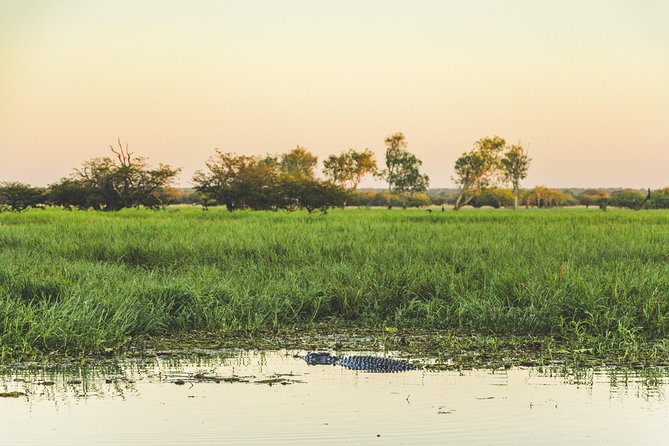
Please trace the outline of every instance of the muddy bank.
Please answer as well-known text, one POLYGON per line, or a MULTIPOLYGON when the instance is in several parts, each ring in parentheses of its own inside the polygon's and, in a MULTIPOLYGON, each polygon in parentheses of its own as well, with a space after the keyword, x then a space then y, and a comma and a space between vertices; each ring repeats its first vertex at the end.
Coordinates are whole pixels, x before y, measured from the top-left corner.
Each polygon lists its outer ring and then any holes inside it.
POLYGON ((265 350, 288 349, 313 351, 322 350, 341 352, 358 351, 395 352, 415 363, 429 369, 448 370, 471 369, 497 369, 521 366, 528 367, 562 365, 570 367, 603 367, 648 368, 669 366, 669 357, 665 352, 652 345, 639 345, 634 351, 624 350, 603 351, 588 345, 579 345, 550 337, 518 336, 503 337, 474 335, 441 330, 399 330, 390 328, 370 329, 325 326, 321 325, 306 329, 283 330, 263 333, 195 333, 166 337, 147 338, 135 343, 126 354, 133 355, 151 355, 157 352, 182 351, 195 348, 216 349, 240 348, 265 350))
POLYGON ((426 330, 418 329, 402 330, 386 327, 374 329, 327 325, 323 324, 299 329, 286 329, 263 332, 193 332, 157 337, 145 337, 128 340, 126 348, 100 355, 66 356, 56 352, 49 355, 26 357, 16 361, 0 363, 0 369, 30 363, 50 364, 85 363, 103 360, 178 355, 190 353, 197 355, 206 355, 206 350, 277 350, 282 349, 312 351, 321 350, 342 353, 354 351, 376 352, 380 354, 391 351, 418 366, 433 370, 506 369, 517 367, 560 366, 577 368, 590 367, 618 367, 631 369, 660 368, 669 367, 669 355, 662 344, 637 344, 633 349, 619 350, 550 337, 526 336, 490 336, 443 330, 426 330))

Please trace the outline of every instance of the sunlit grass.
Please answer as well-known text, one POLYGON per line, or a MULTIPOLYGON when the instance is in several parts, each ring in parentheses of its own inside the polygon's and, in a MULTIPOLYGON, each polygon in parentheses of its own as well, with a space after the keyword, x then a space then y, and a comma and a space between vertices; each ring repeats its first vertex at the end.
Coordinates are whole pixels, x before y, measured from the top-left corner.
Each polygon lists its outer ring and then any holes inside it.
POLYGON ((358 326, 376 326, 436 328, 483 335, 544 335, 600 353, 615 351, 632 356, 658 346, 661 355, 669 332, 669 212, 550 210, 433 212, 350 209, 321 215, 275 212, 228 212, 221 209, 173 208, 164 211, 128 210, 117 213, 53 210, 33 210, 20 214, 0 213, 0 354, 7 358, 55 353, 72 354, 118 351, 133 338, 195 330, 252 331, 304 326, 333 319, 358 326))

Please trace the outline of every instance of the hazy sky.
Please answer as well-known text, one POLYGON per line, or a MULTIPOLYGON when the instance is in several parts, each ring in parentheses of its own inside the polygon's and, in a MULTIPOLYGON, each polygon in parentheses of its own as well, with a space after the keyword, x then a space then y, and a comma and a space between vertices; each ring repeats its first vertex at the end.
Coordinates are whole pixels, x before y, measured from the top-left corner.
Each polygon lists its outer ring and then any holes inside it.
POLYGON ((524 185, 669 187, 669 0, 603 0, 353 1, 278 1, 0 0, 0 181, 17 180, 41 186, 67 175, 84 160, 106 154, 119 135, 136 153, 183 168, 180 182, 185 186, 215 148, 247 154, 287 151, 299 143, 323 158, 351 147, 371 149, 382 159, 384 136, 397 131, 404 132, 412 149, 423 161, 433 187, 449 187, 454 160, 480 137, 496 134, 529 147, 533 163, 524 185))

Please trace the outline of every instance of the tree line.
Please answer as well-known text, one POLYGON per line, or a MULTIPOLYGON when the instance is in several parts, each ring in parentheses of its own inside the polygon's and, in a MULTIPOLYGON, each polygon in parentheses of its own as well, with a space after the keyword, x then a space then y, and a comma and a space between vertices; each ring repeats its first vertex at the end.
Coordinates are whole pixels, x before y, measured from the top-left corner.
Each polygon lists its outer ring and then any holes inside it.
MULTIPOLYGON (((379 170, 374 155, 369 149, 359 150, 353 149, 328 157, 323 164, 323 179, 317 177, 318 158, 300 145, 286 153, 261 156, 240 155, 216 149, 214 154, 205 163, 205 167, 194 174, 192 181, 200 201, 206 210, 211 206, 224 206, 230 211, 242 209, 262 210, 299 209, 327 211, 330 207, 343 207, 352 202, 355 190, 366 175, 375 175, 388 181, 389 192, 401 198, 402 205, 406 206, 414 194, 427 191, 429 178, 420 172, 421 161, 407 149, 407 144, 403 133, 396 133, 386 138, 387 149, 384 169, 379 170)), ((181 169, 165 164, 150 166, 146 158, 134 155, 119 139, 118 146, 109 146, 112 155, 86 161, 69 175, 45 188, 38 188, 18 182, 0 182, 0 210, 22 211, 27 208, 49 205, 72 208, 111 211, 134 207, 159 208, 178 200, 179 194, 173 185, 181 169)), ((395 202, 388 200, 387 204, 390 208, 395 202)))
MULTIPOLYGON (((654 191, 631 189, 591 189, 575 190, 567 189, 563 190, 548 188, 541 185, 531 189, 520 189, 518 193, 519 206, 525 207, 546 208, 578 206, 583 206, 587 208, 593 206, 606 211, 609 206, 636 210, 645 209, 669 209, 669 188, 659 189, 654 191)), ((486 206, 497 208, 513 208, 515 199, 513 189, 498 188, 494 187, 477 191, 468 205, 478 208, 486 206)), ((427 197, 432 205, 447 204, 455 206, 458 195, 458 191, 446 190, 432 190, 427 197)))
POLYGON ((317 177, 318 157, 303 147, 298 146, 286 153, 261 156, 240 155, 218 149, 193 176, 194 191, 187 196, 172 186, 181 170, 166 164, 151 166, 145 157, 137 156, 118 140, 118 146, 109 146, 112 155, 88 160, 66 177, 42 189, 18 182, 0 182, 0 210, 21 211, 30 207, 53 206, 110 211, 134 207, 159 208, 172 203, 200 202, 206 210, 211 206, 223 206, 229 210, 250 209, 254 210, 305 209, 309 212, 350 205, 365 206, 414 207, 449 204, 456 210, 466 206, 518 207, 597 206, 605 211, 610 206, 633 208, 669 208, 669 188, 655 191, 588 189, 576 194, 540 186, 530 190, 520 188, 520 184, 527 176, 531 160, 522 144, 509 144, 500 136, 486 137, 475 142, 471 150, 463 153, 455 162, 453 180, 457 187, 456 191, 429 191, 429 177, 421 172, 422 161, 409 151, 405 136, 400 131, 385 138, 385 157, 383 166, 378 166, 374 155, 369 149, 359 150, 352 148, 339 154, 331 155, 323 161, 322 179, 317 177), (388 184, 386 191, 357 191, 361 181, 369 174, 383 180, 388 184))

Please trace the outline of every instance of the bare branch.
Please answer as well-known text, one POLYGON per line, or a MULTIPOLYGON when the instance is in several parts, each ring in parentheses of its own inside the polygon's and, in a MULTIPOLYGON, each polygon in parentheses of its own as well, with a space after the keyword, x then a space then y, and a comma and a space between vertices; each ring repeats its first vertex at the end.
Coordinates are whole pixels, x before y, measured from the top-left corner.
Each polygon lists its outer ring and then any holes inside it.
POLYGON ((118 152, 113 146, 109 146, 111 150, 116 156, 122 166, 127 167, 132 167, 132 154, 129 150, 128 144, 126 143, 124 148, 119 136, 117 140, 119 145, 118 152))

